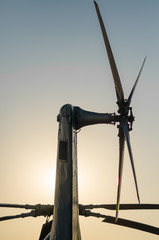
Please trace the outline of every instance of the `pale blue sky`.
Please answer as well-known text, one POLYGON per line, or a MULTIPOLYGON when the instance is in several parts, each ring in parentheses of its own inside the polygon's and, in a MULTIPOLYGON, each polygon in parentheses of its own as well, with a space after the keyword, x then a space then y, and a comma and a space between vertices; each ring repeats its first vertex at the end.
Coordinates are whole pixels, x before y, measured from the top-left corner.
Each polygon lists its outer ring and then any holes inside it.
MULTIPOLYGON (((1 193, 0 202, 13 203, 48 203, 53 204, 54 196, 54 185, 56 161, 57 134, 58 126, 56 118, 61 106, 66 103, 70 103, 91 111, 104 112, 113 112, 117 111, 115 91, 103 40, 93 2, 89 0, 51 0, 26 0, 0 0, 0 27, 1 31, 0 44, 0 143, 0 183, 1 193)), ((132 1, 120 0, 99 0, 98 3, 108 34, 114 54, 125 93, 125 98, 129 95, 145 55, 147 59, 142 74, 132 101, 133 110, 135 116, 134 129, 130 134, 141 200, 144 203, 159 203, 158 178, 159 160, 158 136, 159 128, 158 124, 159 114, 158 104, 159 80, 159 32, 158 28, 159 18, 159 0, 136 0, 132 1)), ((79 195, 80 203, 115 203, 116 199, 118 164, 118 146, 117 129, 113 126, 92 126, 83 129, 78 135, 79 189, 79 195)), ((93 240, 98 239, 103 240, 107 238, 116 239, 138 239, 146 240, 157 239, 157 237, 137 231, 131 230, 102 223, 99 219, 81 218, 81 229, 83 240, 93 240)), ((0 239, 31 239, 37 239, 40 232, 41 224, 45 221, 44 217, 39 219, 16 220, 0 223, 0 239)), ((130 162, 126 150, 122 190, 121 203, 137 202, 130 162)), ((146 212, 140 213, 120 212, 119 216, 145 222, 151 224, 158 225, 158 212, 146 212)), ((9 214, 14 211, 1 210, 1 215, 9 214)))

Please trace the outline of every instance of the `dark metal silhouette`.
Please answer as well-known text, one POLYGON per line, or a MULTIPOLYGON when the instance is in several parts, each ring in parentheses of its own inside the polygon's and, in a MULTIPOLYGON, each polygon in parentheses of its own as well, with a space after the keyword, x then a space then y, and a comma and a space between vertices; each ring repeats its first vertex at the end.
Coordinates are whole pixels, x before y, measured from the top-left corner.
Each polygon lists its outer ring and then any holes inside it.
MULTIPOLYGON (((115 222, 115 218, 108 215, 101 214, 99 213, 91 212, 90 209, 98 208, 99 209, 116 210, 116 204, 107 204, 95 205, 92 204, 88 205, 79 205, 79 216, 103 218, 104 220, 101 222, 105 222, 130 228, 136 229, 157 235, 159 235, 159 228, 145 224, 140 223, 129 220, 118 218, 118 222, 115 222)), ((39 204, 35 205, 29 205, 7 204, 0 204, 0 207, 19 208, 23 208, 29 210, 29 209, 33 209, 31 212, 12 216, 1 217, 0 220, 1 221, 9 220, 17 218, 35 217, 40 216, 47 216, 49 217, 54 214, 54 206, 52 205, 43 205, 39 204)), ((159 208, 159 204, 120 204, 120 210, 158 210, 159 208)), ((52 223, 52 221, 48 222, 47 222, 43 225, 39 240, 45 239, 41 237, 45 237, 50 234, 52 223)))
POLYGON ((118 110, 118 114, 112 113, 97 113, 84 110, 78 107, 67 104, 62 107, 58 116, 57 119, 59 123, 57 156, 56 179, 55 196, 54 205, 40 205, 42 204, 32 205, 4 204, 0 204, 0 207, 6 207, 21 208, 32 211, 18 215, 1 217, 0 221, 2 221, 19 218, 44 216, 47 218, 47 222, 43 226, 40 235, 39 240, 81 240, 81 237, 79 223, 79 215, 87 217, 92 216, 92 217, 103 218, 103 222, 119 225, 159 235, 159 228, 125 219, 118 218, 119 209, 122 210, 130 210, 159 209, 159 204, 140 204, 140 199, 132 152, 129 133, 132 129, 134 118, 130 104, 137 84, 146 59, 145 58, 134 85, 127 100, 124 97, 124 93, 117 68, 106 31, 104 25, 97 3, 94 2, 97 14, 102 32, 109 61, 113 77, 117 99, 118 110), (119 150, 119 172, 118 177, 117 200, 117 204, 85 205, 78 204, 78 185, 77 152, 77 131, 83 127, 95 124, 114 124, 118 122, 119 150), (138 200, 139 204, 120 204, 121 187, 123 167, 123 162, 125 142, 126 141, 132 168, 138 200), (93 212, 90 210, 95 208, 101 208, 116 211, 116 217, 93 212), (48 221, 48 218, 53 215, 53 221, 48 221))
POLYGON ((94 1, 95 6, 102 32, 109 61, 114 81, 115 88, 117 97, 118 113, 119 113, 118 117, 119 125, 118 124, 119 132, 119 165, 118 184, 117 199, 116 220, 117 222, 118 217, 120 198, 121 189, 122 177, 123 167, 124 151, 125 141, 126 139, 129 154, 131 162, 132 169, 134 177, 137 195, 138 201, 140 204, 140 199, 139 194, 138 187, 135 170, 133 157, 131 148, 129 132, 130 131, 132 130, 132 126, 134 119, 133 112, 132 114, 132 109, 130 106, 131 100, 138 81, 145 62, 146 58, 145 58, 141 68, 138 76, 130 94, 127 100, 124 99, 124 94, 116 65, 111 48, 107 34, 104 25, 98 6, 96 2, 94 1))

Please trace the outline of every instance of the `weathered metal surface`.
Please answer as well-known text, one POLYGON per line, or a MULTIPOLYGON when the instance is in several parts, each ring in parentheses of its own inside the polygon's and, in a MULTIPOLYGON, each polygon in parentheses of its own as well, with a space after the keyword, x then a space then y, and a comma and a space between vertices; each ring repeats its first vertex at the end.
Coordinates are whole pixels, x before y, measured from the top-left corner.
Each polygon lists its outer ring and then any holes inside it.
POLYGON ((65 104, 61 109, 58 118, 59 123, 58 142, 57 160, 56 177, 55 197, 54 206, 54 214, 53 223, 51 231, 50 240, 63 240, 61 239, 70 240, 79 240, 81 239, 79 227, 79 219, 78 221, 79 215, 78 197, 77 174, 77 149, 76 132, 74 128, 74 120, 73 107, 69 104, 65 104))

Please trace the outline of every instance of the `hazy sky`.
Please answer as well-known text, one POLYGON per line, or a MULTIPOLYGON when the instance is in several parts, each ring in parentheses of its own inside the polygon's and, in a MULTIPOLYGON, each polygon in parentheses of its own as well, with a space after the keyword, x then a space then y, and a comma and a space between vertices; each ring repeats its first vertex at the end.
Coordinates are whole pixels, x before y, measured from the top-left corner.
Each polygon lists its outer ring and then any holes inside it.
MULTIPOLYGON (((63 104, 68 103, 91 111, 112 113, 117 111, 115 90, 102 36, 93 2, 89 0, 0 0, 0 27, 1 31, 0 44, 0 185, 0 202, 5 203, 33 204, 40 203, 53 204, 54 196, 57 138, 58 125, 56 119, 59 109, 63 104)), ((126 98, 130 92, 145 56, 147 58, 142 74, 132 101, 133 111, 135 116, 134 129, 130 134, 141 201, 143 203, 159 203, 159 191, 158 187, 159 177, 159 126, 158 122, 159 116, 158 104, 159 100, 159 27, 159 0, 153 0, 119 0, 97 0, 107 30, 116 61, 126 98)), ((118 140, 116 126, 104 125, 84 127, 78 135, 79 201, 82 204, 116 203, 118 164, 118 140)), ((81 232, 83 240, 127 239, 132 240, 136 239, 145 240, 157 239, 159 237, 137 231, 103 223, 98 219, 80 217, 81 232)), ((42 225, 45 221, 44 216, 36 219, 32 218, 8 221, 0 223, 0 240, 19 239, 27 240, 38 239, 42 225)), ((126 148, 121 199, 121 203, 137 203, 137 199, 130 162, 126 148)), ((132 212, 127 210, 124 214, 120 211, 118 216, 158 226, 159 212, 155 211, 132 212)), ((0 216, 23 212, 16 210, 0 209, 0 216)), ((115 215, 114 212, 104 211, 105 214, 115 215)))

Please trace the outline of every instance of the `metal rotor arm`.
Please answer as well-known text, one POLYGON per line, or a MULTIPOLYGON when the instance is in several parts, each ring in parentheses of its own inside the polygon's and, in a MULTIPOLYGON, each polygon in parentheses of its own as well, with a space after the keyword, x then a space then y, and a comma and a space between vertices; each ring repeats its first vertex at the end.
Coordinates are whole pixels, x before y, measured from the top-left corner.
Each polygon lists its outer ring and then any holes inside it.
MULTIPOLYGON (((98 213, 91 212, 90 210, 86 210, 86 209, 81 207, 80 210, 80 215, 83 216, 88 217, 90 216, 99 218, 103 218, 105 219, 101 222, 105 222, 118 225, 123 226, 130 228, 135 229, 146 232, 153 234, 159 235, 159 228, 149 225, 133 221, 125 219, 120 218, 119 217, 117 222, 116 223, 116 218, 108 215, 105 215, 98 213)), ((116 205, 105 205, 104 206, 113 208, 114 211, 116 209, 116 205)), ((94 208, 93 205, 90 205, 91 209, 94 208)), ((129 206, 124 206, 123 204, 123 207, 129 208, 129 206)), ((135 207, 137 205, 135 205, 131 207, 135 207)), ((99 205, 99 206, 103 206, 103 205, 99 205)), ((96 206, 95 204, 94 206, 96 206)))
MULTIPOLYGON (((92 217, 103 218, 103 222, 105 222, 118 225, 127 227, 139 230, 154 234, 159 235, 159 228, 137 222, 119 218, 117 222, 115 220, 116 218, 111 216, 98 213, 91 212, 89 209, 100 208, 112 210, 116 210, 116 204, 110 204, 92 205, 94 204, 86 205, 81 205, 80 203, 79 208, 79 215, 87 217, 92 216, 92 217)), ((29 217, 48 216, 54 215, 53 214, 54 205, 43 205, 39 204, 35 205, 31 205, 5 204, 0 204, 0 207, 18 208, 33 209, 32 211, 28 213, 24 213, 17 215, 1 217, 0 220, 1 221, 9 220, 13 219, 29 217)), ((119 210, 138 210, 159 209, 159 204, 120 204, 119 210)))
POLYGON ((34 209, 28 213, 24 213, 16 215, 0 217, 0 221, 2 221, 14 219, 20 218, 33 217, 43 216, 46 217, 46 216, 51 217, 49 216, 53 215, 53 211, 54 207, 53 205, 43 205, 39 204, 35 205, 31 205, 25 204, 27 205, 13 204, 4 204, 0 203, 0 207, 11 208, 21 208, 29 210, 27 209, 34 209))
MULTIPOLYGON (((74 123, 74 129, 78 130, 79 129, 85 126, 97 124, 115 124, 116 121, 118 121, 118 116, 113 113, 100 113, 88 111, 84 110, 79 107, 76 106, 72 108, 75 110, 73 110, 74 118, 75 119, 73 125, 74 123)), ((57 120, 60 121, 60 115, 58 115, 57 120)))

